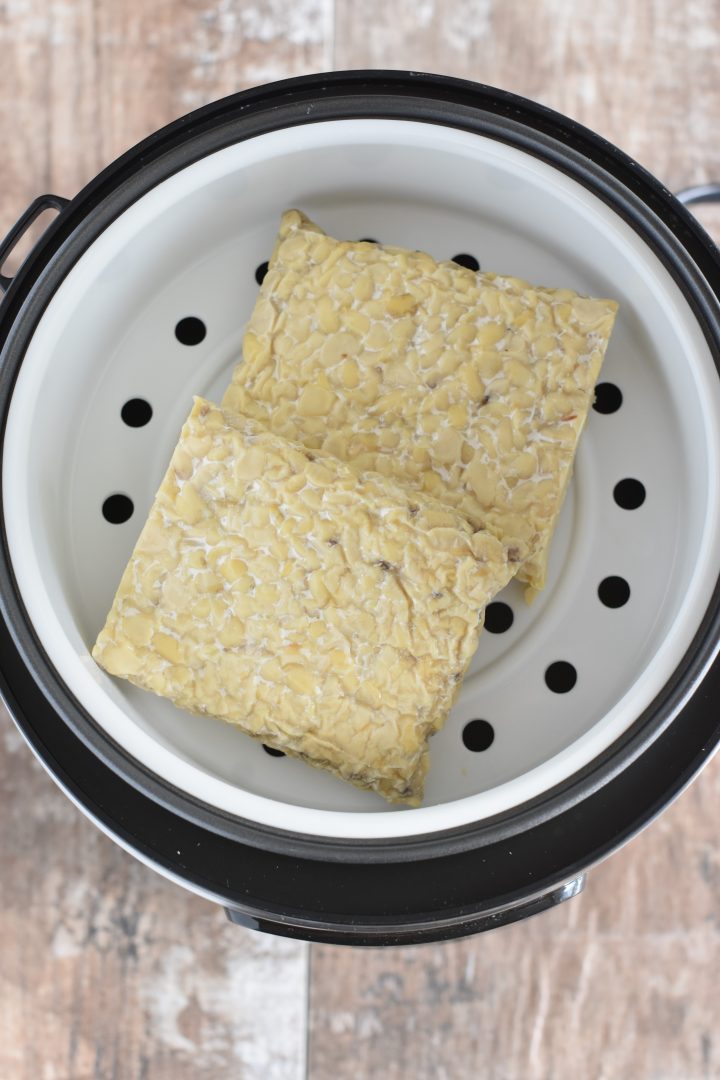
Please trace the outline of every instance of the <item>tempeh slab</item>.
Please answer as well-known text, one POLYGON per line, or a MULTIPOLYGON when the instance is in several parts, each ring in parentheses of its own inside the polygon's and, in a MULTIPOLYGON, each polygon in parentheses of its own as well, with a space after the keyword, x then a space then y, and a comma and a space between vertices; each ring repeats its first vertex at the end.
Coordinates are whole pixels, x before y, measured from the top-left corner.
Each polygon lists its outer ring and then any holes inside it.
POLYGON ((227 720, 269 745, 302 758, 391 801, 418 804, 427 767, 427 738, 442 726, 478 641, 483 608, 515 571, 504 545, 488 532, 475 531, 461 515, 424 494, 408 492, 392 480, 373 474, 358 475, 337 459, 295 446, 251 421, 197 398, 92 654, 107 671, 168 698, 184 709, 227 720))
POLYGON ((587 299, 568 289, 536 288, 518 279, 474 272, 450 262, 437 262, 427 254, 370 243, 336 241, 295 209, 283 214, 279 235, 243 344, 243 361, 237 366, 223 403, 266 424, 277 433, 311 448, 323 448, 361 471, 372 469, 433 495, 461 512, 471 523, 484 525, 516 549, 513 557, 523 564, 518 576, 537 590, 544 586, 548 550, 617 310, 615 301, 587 299))

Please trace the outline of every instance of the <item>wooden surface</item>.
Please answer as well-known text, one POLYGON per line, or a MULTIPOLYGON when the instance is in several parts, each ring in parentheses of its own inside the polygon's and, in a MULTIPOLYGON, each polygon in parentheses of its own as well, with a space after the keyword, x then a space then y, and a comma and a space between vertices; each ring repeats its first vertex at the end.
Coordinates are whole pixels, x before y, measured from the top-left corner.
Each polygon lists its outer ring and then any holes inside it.
MULTIPOLYGON (((286 942, 230 927, 217 909, 155 875, 104 837, 55 789, 3 716, 0 725, 0 1080, 170 1080, 358 1080, 461 1080, 473 1076, 512 1080, 694 1080, 720 1076, 720 1035, 715 972, 720 964, 720 763, 716 761, 654 827, 592 873, 586 895, 538 919, 465 942, 394 951, 351 951, 286 942)), ((0 232, 39 191, 70 195, 108 161, 151 130, 202 103, 247 85, 312 70, 366 66, 436 70, 489 82, 526 94, 579 119, 627 150, 674 188, 720 176, 720 7, 716 0, 435 0, 256 0, 0 0, 0 232)), ((718 213, 705 218, 720 236, 718 213)))

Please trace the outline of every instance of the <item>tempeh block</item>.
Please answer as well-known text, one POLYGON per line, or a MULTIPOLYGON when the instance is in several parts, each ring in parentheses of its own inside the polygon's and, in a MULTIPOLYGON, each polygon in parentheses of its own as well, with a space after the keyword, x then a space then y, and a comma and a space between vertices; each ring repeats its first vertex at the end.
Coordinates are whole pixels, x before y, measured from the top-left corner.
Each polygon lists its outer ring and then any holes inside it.
POLYGON ((472 524, 486 526, 515 548, 514 557, 522 564, 518 576, 536 590, 544 586, 548 547, 555 527, 617 309, 615 301, 588 299, 568 289, 536 288, 516 278, 474 272, 451 262, 438 262, 425 253, 371 243, 336 241, 295 209, 283 214, 279 235, 243 344, 243 360, 236 368, 222 403, 269 426, 272 430, 311 449, 323 449, 350 463, 358 471, 373 470, 429 493, 461 512, 472 524))
POLYGON ((359 475, 335 458, 294 445, 254 422, 197 398, 92 654, 107 671, 172 700, 181 708, 227 720, 262 741, 396 802, 418 804, 427 767, 427 738, 442 726, 479 638, 483 608, 514 572, 506 547, 487 531, 476 531, 460 514, 424 494, 408 492, 391 479, 370 473, 359 475))

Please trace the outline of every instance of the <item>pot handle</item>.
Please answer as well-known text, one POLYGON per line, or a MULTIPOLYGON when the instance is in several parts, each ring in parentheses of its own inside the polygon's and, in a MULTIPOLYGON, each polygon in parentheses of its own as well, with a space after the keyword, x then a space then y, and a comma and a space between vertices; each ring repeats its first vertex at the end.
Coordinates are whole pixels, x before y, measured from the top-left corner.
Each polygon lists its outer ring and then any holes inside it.
POLYGON ((680 202, 687 206, 699 203, 714 202, 720 202, 720 182, 710 182, 710 183, 692 186, 683 189, 676 193, 676 196, 680 202))
POLYGON ((419 944, 425 942, 472 935, 504 926, 550 909, 578 895, 585 887, 587 874, 581 873, 575 878, 539 895, 501 909, 469 916, 460 923, 435 923, 424 929, 416 929, 411 926, 405 931, 396 929, 368 931, 351 923, 344 930, 335 924, 326 928, 305 926, 288 919, 276 919, 256 916, 233 907, 226 907, 225 912, 229 921, 242 927, 276 935, 319 943, 373 946, 419 944))
MULTIPOLYGON (((60 211, 70 203, 68 199, 51 194, 45 194, 38 197, 31 203, 9 231, 0 243, 0 269, 21 237, 42 212, 48 209, 55 209, 60 211)), ((8 289, 12 281, 12 277, 0 273, 0 294, 8 289)))

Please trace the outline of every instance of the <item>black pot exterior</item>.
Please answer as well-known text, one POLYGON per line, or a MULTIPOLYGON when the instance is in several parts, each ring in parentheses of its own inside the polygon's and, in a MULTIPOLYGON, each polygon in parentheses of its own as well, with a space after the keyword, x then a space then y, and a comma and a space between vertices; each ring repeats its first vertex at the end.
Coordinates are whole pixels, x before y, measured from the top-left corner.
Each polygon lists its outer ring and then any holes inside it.
MULTIPOLYGON (((583 870, 632 836, 670 802, 710 756, 720 739, 720 720, 712 704, 720 690, 720 664, 714 663, 720 637, 720 588, 716 588, 692 646, 656 700, 613 747, 560 788, 495 819, 448 832, 403 840, 345 842, 270 829, 231 817, 186 796, 140 766, 113 744, 69 693, 36 638, 15 585, 4 530, 0 550, 0 689, 27 741, 68 794, 101 826, 122 844, 166 874, 230 907, 235 921, 305 938, 368 944, 412 942, 470 933, 527 915, 568 897, 581 887, 583 870)), ((692 216, 651 176, 613 147, 579 125, 537 105, 498 90, 444 77, 391 72, 343 72, 291 80, 237 94, 171 123, 112 164, 64 208, 19 272, 0 307, 0 414, 4 428, 14 382, 29 341, 47 303, 71 267, 114 218, 155 185, 209 152, 271 130, 316 121, 366 117, 408 119, 466 129, 516 145, 582 182, 633 227, 663 261, 691 305, 720 369, 720 254, 692 216)))

